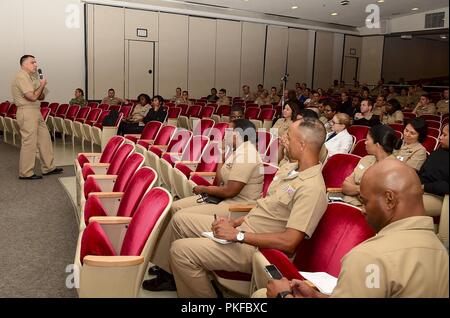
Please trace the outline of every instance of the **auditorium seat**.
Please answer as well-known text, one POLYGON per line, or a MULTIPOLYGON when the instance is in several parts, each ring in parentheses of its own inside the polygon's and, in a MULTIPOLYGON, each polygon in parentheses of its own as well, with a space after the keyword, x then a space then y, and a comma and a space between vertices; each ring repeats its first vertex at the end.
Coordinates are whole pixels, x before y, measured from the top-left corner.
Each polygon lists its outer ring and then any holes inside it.
POLYGON ((142 198, 155 184, 157 177, 156 171, 149 167, 141 167, 131 175, 131 177, 125 188, 120 191, 115 191, 109 192, 105 191, 97 192, 90 192, 80 216, 80 230, 82 230, 88 223, 91 216, 112 216, 131 217, 142 198))
POLYGON ((97 123, 92 126, 90 126, 90 134, 92 138, 91 142, 91 146, 92 148, 94 143, 95 144, 99 145, 103 148, 104 146, 108 141, 111 137, 117 135, 118 126, 122 120, 124 114, 120 113, 116 121, 113 126, 107 126, 103 127, 102 123, 104 118, 104 116, 102 120, 102 114, 97 122, 97 123))
POLYGON ((353 171, 362 157, 352 154, 335 154, 329 158, 323 167, 322 173, 327 191, 341 191, 342 185, 346 177, 350 175, 353 171))
POLYGON ((215 110, 215 108, 210 106, 203 106, 198 116, 197 117, 193 116, 192 115, 189 119, 189 125, 190 129, 192 129, 196 126, 194 126, 194 122, 195 120, 204 119, 210 119, 213 114, 215 110))
POLYGON ((142 139, 144 138, 139 139, 136 145, 138 152, 143 153, 151 146, 154 145, 168 145, 169 142, 176 131, 177 130, 176 126, 170 125, 166 125, 161 127, 158 133, 154 139, 142 139))
POLYGON ((441 123, 440 121, 430 120, 426 120, 428 128, 432 128, 441 129, 441 123))
POLYGON ((205 131, 205 135, 209 136, 210 140, 212 141, 219 142, 223 140, 224 140, 227 129, 229 129, 229 123, 221 122, 223 123, 215 123, 213 127, 212 127, 207 131, 205 131))
POLYGON ((439 129, 428 127, 427 134, 428 135, 436 138, 439 139, 441 132, 439 129))
POLYGON ((175 106, 173 107, 169 107, 167 113, 167 124, 176 126, 177 124, 178 116, 179 118, 182 109, 179 107, 175 107, 175 106))
POLYGON ((358 140, 366 139, 367 135, 368 132, 370 127, 366 126, 358 125, 352 125, 347 129, 349 134, 350 134, 356 137, 356 142, 360 141, 358 140))
POLYGON ((244 113, 244 118, 250 120, 257 120, 260 112, 260 110, 259 106, 255 107, 251 107, 250 105, 247 105, 247 107, 244 113))
MULTIPOLYGON (((81 107, 77 113, 74 119, 72 120, 68 118, 64 119, 65 129, 68 135, 72 137, 72 144, 74 144, 75 138, 76 137, 81 139, 82 128, 81 130, 75 131, 75 122, 82 123, 85 121, 91 109, 89 107, 85 106, 86 107, 81 107)), ((82 126, 77 126, 78 129, 82 126)))
POLYGON ((375 234, 373 230, 368 224, 360 209, 344 203, 330 203, 327 209, 310 239, 305 239, 298 245, 293 262, 281 251, 274 249, 261 249, 253 255, 253 271, 255 277, 262 278, 255 282, 257 289, 266 287, 268 279, 264 272, 265 265, 273 264, 279 269, 283 276, 290 280, 295 279, 304 280, 298 271, 315 272, 325 272, 335 277, 339 276, 342 258, 357 245, 370 238, 375 234))
POLYGON ((137 143, 139 139, 152 140, 156 137, 158 133, 162 126, 162 123, 158 121, 149 121, 145 126, 141 134, 125 134, 125 138, 131 141, 136 144, 137 143))
POLYGON ((427 136, 425 140, 421 143, 425 148, 429 154, 434 151, 438 147, 439 141, 436 137, 431 136, 427 136))
POLYGON ((263 108, 265 109, 261 109, 259 115, 257 119, 252 119, 251 121, 255 126, 257 129, 262 128, 269 130, 272 126, 273 121, 275 114, 275 110, 271 108, 263 108))
POLYGON ((188 108, 188 109, 186 114, 181 113, 179 117, 178 116, 178 121, 177 125, 178 127, 187 129, 192 130, 192 127, 190 127, 189 118, 193 117, 198 118, 199 115, 201 110, 202 106, 197 105, 193 105, 188 108))
POLYGON ((229 122, 229 118, 231 111, 231 106, 226 105, 222 105, 217 108, 215 113, 213 114, 211 118, 216 122, 214 123, 225 122, 229 122))
POLYGON ((351 154, 353 154, 357 156, 362 157, 366 156, 367 154, 366 146, 365 145, 366 139, 361 139, 363 140, 360 140, 356 143, 351 152, 351 154))
POLYGON ((194 136, 200 135, 207 136, 208 136, 210 129, 214 126, 215 122, 211 119, 210 119, 204 118, 206 119, 197 119, 191 124, 193 125, 192 130, 194 136))
POLYGON ((419 116, 427 121, 429 120, 436 121, 440 122, 441 120, 441 116, 437 115, 426 114, 419 116))
POLYGON ((147 266, 150 257, 155 247, 156 242, 161 230, 163 222, 168 212, 172 202, 171 196, 165 189, 155 188, 147 193, 135 211, 133 218, 93 218, 83 233, 75 257, 75 264, 80 270, 80 282, 78 293, 80 297, 137 297, 147 266))
POLYGON ((273 135, 269 132, 264 129, 258 129, 257 132, 257 149, 262 159, 264 158, 269 148, 269 146, 273 138, 273 135))

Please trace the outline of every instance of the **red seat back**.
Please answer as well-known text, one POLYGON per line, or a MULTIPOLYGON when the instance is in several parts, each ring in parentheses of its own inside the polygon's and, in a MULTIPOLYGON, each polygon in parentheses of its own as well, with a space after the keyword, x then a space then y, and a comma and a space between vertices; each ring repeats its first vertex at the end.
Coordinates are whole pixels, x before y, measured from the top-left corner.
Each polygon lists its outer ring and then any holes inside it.
MULTIPOLYGON (((221 158, 220 143, 216 142, 210 142, 205 148, 200 159, 200 161, 196 168, 195 172, 215 172, 217 168, 218 163, 221 158)), ((189 175, 187 175, 187 178, 189 178, 189 175)))
POLYGON ((440 129, 441 127, 441 123, 440 121, 430 120, 426 120, 428 128, 433 128, 440 129))
POLYGON ((266 257, 268 261, 276 266, 287 279, 303 279, 297 271, 318 272, 326 272, 336 277, 338 276, 341 268, 341 260, 350 250, 364 241, 372 237, 375 233, 366 222, 365 218, 359 209, 350 205, 343 203, 330 203, 312 236, 309 240, 304 240, 299 244, 294 261, 294 266, 282 252, 271 249, 261 249, 262 254, 266 257))
POLYGON ((245 109, 244 117, 247 119, 258 119, 259 114, 260 110, 259 107, 247 107, 246 111, 245 109))
POLYGON ((192 137, 192 132, 187 130, 178 130, 174 135, 167 148, 167 151, 170 152, 182 153, 192 137))
POLYGON ((151 139, 151 140, 155 139, 155 138, 159 131, 162 125, 162 123, 158 121, 151 121, 147 123, 143 130, 141 135, 141 139, 151 139))
POLYGON ((204 149, 207 145, 209 142, 209 138, 204 136, 199 135, 201 136, 193 136, 189 142, 188 146, 185 149, 181 158, 181 161, 199 161, 199 160, 204 149))
POLYGON ((179 117, 181 113, 182 109, 179 107, 169 107, 168 112, 168 119, 175 119, 179 117))
POLYGON ((434 151, 437 147, 439 142, 437 138, 431 136, 427 136, 425 140, 422 143, 422 144, 425 148, 428 153, 430 153, 434 151))
POLYGON ((213 127, 214 123, 214 121, 210 119, 201 119, 199 120, 194 120, 194 124, 193 131, 194 136, 197 135, 207 135, 207 130, 208 130, 213 127))
POLYGON ((109 110, 100 110, 102 111, 95 124, 95 125, 99 124, 101 125, 105 117, 109 114, 109 110))
POLYGON ((65 119, 73 120, 75 119, 77 114, 80 109, 80 106, 78 105, 74 105, 70 106, 65 116, 65 119))
POLYGON ((110 165, 107 170, 107 174, 110 175, 116 175, 118 174, 126 159, 131 153, 134 149, 134 146, 129 144, 123 144, 117 151, 110 163, 110 165))
POLYGON ((211 117, 214 112, 215 108, 210 106, 204 106, 201 110, 199 118, 211 118, 211 117))
POLYGON ((403 112, 404 118, 405 121, 411 119, 416 118, 416 114, 408 112, 403 112))
MULTIPOLYGON (((48 107, 50 108, 50 116, 55 116, 56 114, 57 108, 58 110, 59 103, 50 103, 48 107)), ((1 114, 1 110, 0 112, 1 114)))
POLYGON ((123 241, 120 255, 125 256, 136 256, 140 255, 150 235, 161 216, 169 207, 172 201, 170 194, 165 189, 159 188, 154 188, 147 193, 144 197, 134 213, 123 241))
POLYGON ((440 123, 441 119, 441 116, 437 115, 425 114, 427 115, 421 115, 420 117, 428 121, 428 120, 439 121, 440 123))
POLYGON ((115 111, 120 112, 121 108, 121 106, 119 105, 110 105, 109 110, 117 110, 115 111))
POLYGON ((270 164, 264 163, 263 170, 264 168, 264 177, 263 186, 262 197, 265 197, 272 181, 278 170, 278 167, 275 166, 270 164))
POLYGON ((330 157, 327 161, 322 170, 323 177, 327 188, 341 188, 346 177, 352 173, 362 157, 357 156, 353 154, 337 154, 330 157))
POLYGON ((264 121, 272 121, 274 117, 275 113, 275 110, 271 108, 265 108, 260 111, 259 118, 257 119, 264 121))
POLYGON ((216 110, 216 114, 220 116, 229 116, 231 112, 231 106, 224 105, 220 105, 216 110))
POLYGON ((187 112, 187 117, 194 117, 198 118, 201 110, 202 108, 202 106, 197 105, 194 105, 190 106, 187 112))
POLYGON ((56 111, 56 112, 55 116, 58 117, 64 117, 66 114, 68 110, 69 106, 69 104, 60 104, 56 111))
POLYGON ((187 116, 188 111, 189 107, 189 105, 185 104, 179 104, 178 107, 182 109, 181 110, 180 116, 187 116))
POLYGON ((43 120, 46 121, 49 115, 51 110, 49 109, 51 108, 45 107, 41 107, 40 109, 43 120))
POLYGON ((43 101, 41 101, 40 105, 41 109, 43 107, 48 107, 49 106, 49 102, 43 101))
POLYGON ((91 109, 89 107, 85 106, 86 107, 81 107, 76 115, 75 120, 82 120, 84 121, 87 117, 91 109))
POLYGON ((17 110, 17 106, 15 104, 11 104, 6 114, 6 117, 15 118, 16 116, 17 110))
POLYGON ((108 110, 110 109, 110 105, 108 104, 101 104, 97 107, 103 110, 108 110))
POLYGON ((225 136, 226 129, 230 128, 229 127, 229 123, 217 123, 211 128, 207 134, 210 138, 211 142, 212 141, 218 142, 223 140, 225 136))
POLYGON ((0 116, 6 116, 7 113, 10 106, 10 103, 8 102, 4 102, 0 103, 0 116))
POLYGON ((402 124, 390 124, 389 126, 395 130, 396 131, 398 131, 403 133, 405 126, 402 124))
POLYGON ((362 139, 366 139, 367 135, 368 132, 370 127, 366 126, 358 125, 352 125, 347 129, 350 134, 356 137, 356 142, 357 142, 362 139))
POLYGON ((265 155, 268 149, 270 143, 272 139, 272 136, 270 132, 263 130, 258 130, 257 133, 257 147, 258 151, 261 156, 265 155))
POLYGON ((102 110, 97 108, 91 108, 89 113, 86 118, 85 123, 91 125, 95 123, 98 119, 102 112, 102 110))
POLYGON ((113 192, 123 192, 128 185, 131 178, 139 168, 141 168, 144 163, 145 159, 143 155, 139 153, 133 153, 127 158, 122 167, 118 175, 115 184, 114 182, 113 192))
POLYGON ((98 102, 88 102, 87 106, 93 108, 98 108, 99 105, 98 102))
POLYGON ((367 139, 361 139, 363 140, 359 140, 355 145, 351 153, 360 157, 364 157, 364 156, 368 155, 367 152, 365 144, 366 140, 367 139))
POLYGON ((177 128, 175 126, 171 125, 168 125, 161 127, 154 141, 154 145, 167 145, 171 139, 175 132, 177 128))

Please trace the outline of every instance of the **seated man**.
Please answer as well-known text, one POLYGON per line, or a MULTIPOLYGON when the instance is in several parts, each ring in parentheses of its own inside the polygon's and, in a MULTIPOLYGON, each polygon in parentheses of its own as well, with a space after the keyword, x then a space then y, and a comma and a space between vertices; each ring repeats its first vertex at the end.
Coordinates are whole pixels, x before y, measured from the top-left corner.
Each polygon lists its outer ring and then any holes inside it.
POLYGON ((270 187, 266 197, 258 200, 256 207, 251 210, 247 216, 234 220, 222 218, 216 219, 211 215, 177 212, 171 220, 172 236, 172 245, 166 261, 156 265, 173 273, 179 297, 216 297, 207 272, 216 270, 237 271, 251 273, 252 257, 257 248, 275 248, 290 254, 294 252, 297 246, 304 238, 312 235, 327 206, 326 191, 319 161, 319 153, 325 138, 325 129, 318 119, 309 119, 302 122, 298 121, 292 124, 288 132, 288 141, 287 148, 291 157, 299 163, 287 164, 280 169, 270 187), (207 238, 202 238, 200 233, 212 230, 216 238, 230 240, 232 244, 222 245, 207 238))
POLYGON ((449 89, 445 89, 442 94, 443 98, 443 99, 439 101, 436 105, 436 110, 438 114, 448 114, 449 112, 449 89))
POLYGON ((417 116, 428 115, 435 115, 436 113, 436 108, 435 104, 430 102, 430 96, 426 93, 425 93, 420 96, 420 99, 413 111, 413 113, 417 115, 417 116))
MULTIPOLYGON (((390 160, 375 165, 368 169, 361 182, 361 196, 365 207, 363 211, 368 222, 378 234, 355 247, 343 258, 341 271, 335 288, 330 297, 358 298, 431 297, 449 298, 449 257, 447 251, 434 233, 432 218, 425 216, 420 181, 415 171, 400 161, 390 160)), ((269 280, 267 297, 305 297, 318 298, 327 296, 320 293, 303 281, 294 280, 290 283, 286 278, 277 281, 269 280)), ((264 295, 262 290, 257 292, 259 297, 264 295)))
POLYGON ((108 91, 108 96, 107 96, 102 100, 102 104, 115 105, 117 105, 122 104, 127 102, 127 100, 124 100, 115 96, 115 90, 112 88, 111 87, 108 91))
POLYGON ((230 100, 226 95, 226 90, 224 89, 220 89, 219 92, 218 100, 216 102, 218 106, 223 106, 221 105, 229 106, 230 104, 230 100))
POLYGON ((220 98, 217 95, 217 90, 216 88, 212 88, 211 91, 210 95, 206 96, 208 97, 206 98, 208 103, 216 103, 216 101, 220 98))

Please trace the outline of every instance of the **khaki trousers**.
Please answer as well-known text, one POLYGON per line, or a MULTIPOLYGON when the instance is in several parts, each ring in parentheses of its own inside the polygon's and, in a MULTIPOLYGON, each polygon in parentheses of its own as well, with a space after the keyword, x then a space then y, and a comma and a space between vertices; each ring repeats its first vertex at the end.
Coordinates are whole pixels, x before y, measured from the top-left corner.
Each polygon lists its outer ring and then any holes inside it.
POLYGON ((223 202, 217 205, 213 204, 197 203, 197 199, 201 197, 198 195, 188 197, 180 200, 174 201, 171 207, 171 213, 168 213, 164 221, 161 233, 153 255, 151 259, 153 263, 164 269, 165 271, 170 272, 169 259, 169 250, 173 240, 170 222, 174 214, 179 213, 190 213, 207 215, 212 216, 216 214, 217 216, 228 217, 229 213, 228 209, 229 205, 223 202))
POLYGON ((40 158, 42 167, 41 168, 43 174, 51 171, 55 168, 53 150, 51 139, 47 126, 43 119, 39 108, 25 108, 19 107, 16 116, 18 124, 20 128, 21 140, 21 146, 19 166, 19 177, 29 177, 33 175, 35 166, 36 152, 39 151, 40 158))
POLYGON ((428 216, 434 217, 435 216, 440 216, 441 214, 444 198, 445 197, 442 197, 427 193, 424 193, 423 198, 424 205, 426 214, 428 216))
POLYGON ((182 212, 174 215, 171 223, 174 240, 170 249, 170 266, 175 279, 178 296, 184 298, 188 297, 199 298, 209 298, 217 296, 210 282, 209 272, 216 270, 235 271, 251 273, 252 265, 252 257, 257 248, 248 244, 232 243, 223 245, 207 238, 201 237, 201 233, 205 231, 210 231, 214 217, 209 215, 182 212))

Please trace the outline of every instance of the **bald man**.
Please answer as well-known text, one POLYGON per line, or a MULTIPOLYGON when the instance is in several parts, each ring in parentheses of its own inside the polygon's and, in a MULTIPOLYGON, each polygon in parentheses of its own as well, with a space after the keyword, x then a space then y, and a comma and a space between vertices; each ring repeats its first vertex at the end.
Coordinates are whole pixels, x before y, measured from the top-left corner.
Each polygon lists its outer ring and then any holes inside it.
MULTIPOLYGON (((376 236, 365 241, 350 251, 343 259, 337 285, 330 297, 386 298, 393 297, 449 297, 449 257, 448 253, 434 232, 432 217, 425 216, 420 180, 415 171, 400 161, 390 160, 378 163, 369 168, 362 178, 360 195, 364 206, 363 212, 369 224, 378 232, 376 236)), ((272 297, 283 291, 292 291, 287 297, 326 297, 305 283, 297 280, 290 282, 285 279, 278 281, 270 281, 268 285, 267 296, 272 297)))
POLYGON ((319 153, 325 139, 325 130, 322 123, 317 118, 294 123, 288 129, 287 148, 291 157, 299 163, 287 164, 280 169, 270 187, 266 197, 258 200, 256 207, 251 210, 247 216, 235 220, 219 218, 215 221, 214 216, 179 212, 172 218, 173 239, 177 239, 172 244, 169 257, 170 267, 174 277, 179 297, 217 297, 210 281, 209 272, 216 270, 237 271, 251 273, 253 255, 257 248, 275 248, 290 254, 294 253, 297 246, 304 238, 312 235, 327 206, 326 191, 319 161, 319 153), (201 237, 201 233, 212 230, 216 238, 228 240, 230 244, 222 245, 210 239, 201 237))

